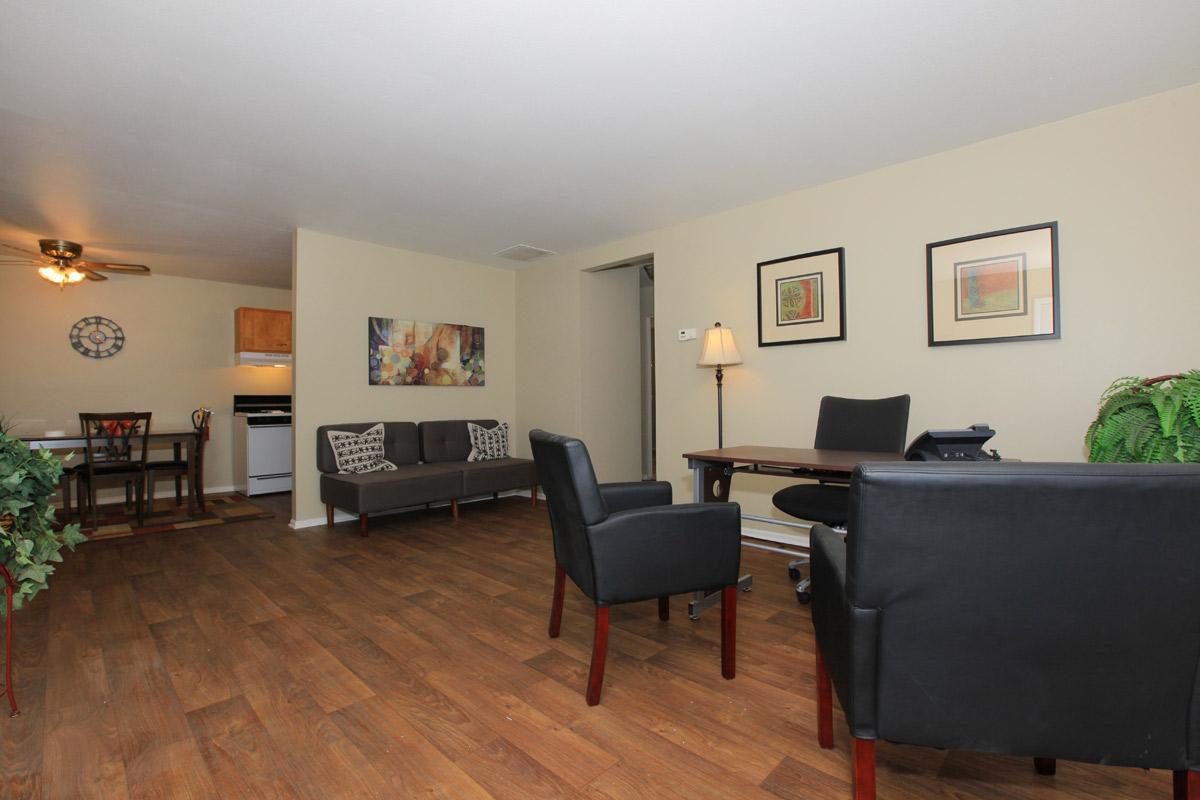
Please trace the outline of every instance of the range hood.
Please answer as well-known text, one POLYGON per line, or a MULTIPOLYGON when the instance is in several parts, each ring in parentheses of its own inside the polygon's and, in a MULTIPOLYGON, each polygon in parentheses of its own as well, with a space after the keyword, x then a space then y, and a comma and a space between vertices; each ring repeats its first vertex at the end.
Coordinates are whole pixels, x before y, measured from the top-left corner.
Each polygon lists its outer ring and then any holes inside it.
POLYGON ((280 367, 292 365, 292 353, 277 353, 242 351, 236 353, 236 364, 240 366, 261 366, 280 367))

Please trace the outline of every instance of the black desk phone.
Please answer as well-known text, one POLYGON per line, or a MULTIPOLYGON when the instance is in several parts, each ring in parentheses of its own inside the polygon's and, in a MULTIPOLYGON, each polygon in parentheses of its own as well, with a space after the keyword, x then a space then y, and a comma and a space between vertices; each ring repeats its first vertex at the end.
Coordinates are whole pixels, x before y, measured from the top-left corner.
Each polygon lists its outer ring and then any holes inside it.
POLYGON ((916 461, 985 461, 1000 460, 1000 456, 994 449, 989 452, 983 450, 983 445, 997 433, 983 422, 964 429, 947 429, 927 430, 915 439, 904 454, 905 460, 916 461))

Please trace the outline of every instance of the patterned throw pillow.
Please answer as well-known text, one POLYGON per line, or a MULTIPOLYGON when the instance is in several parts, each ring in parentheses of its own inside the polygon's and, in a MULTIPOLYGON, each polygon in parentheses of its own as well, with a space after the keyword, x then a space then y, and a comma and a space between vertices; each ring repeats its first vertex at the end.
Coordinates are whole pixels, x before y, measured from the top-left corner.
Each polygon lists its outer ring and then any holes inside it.
POLYGON ((327 430, 327 438, 332 449, 339 474, 356 474, 383 471, 393 471, 397 469, 395 465, 384 459, 384 442, 385 436, 383 423, 377 423, 360 434, 346 431, 327 430))
POLYGON ((508 423, 501 423, 494 428, 488 429, 476 424, 468 422, 467 426, 472 448, 467 460, 471 462, 508 458, 508 423))

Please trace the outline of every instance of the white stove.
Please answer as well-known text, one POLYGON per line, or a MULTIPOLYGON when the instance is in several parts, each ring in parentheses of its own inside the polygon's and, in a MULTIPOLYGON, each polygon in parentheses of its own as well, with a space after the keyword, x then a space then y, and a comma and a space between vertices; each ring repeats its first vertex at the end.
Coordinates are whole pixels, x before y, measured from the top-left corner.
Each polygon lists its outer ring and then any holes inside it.
POLYGON ((235 489, 242 494, 252 495, 289 491, 293 488, 292 463, 293 442, 292 438, 291 397, 287 395, 234 395, 234 443, 235 489))

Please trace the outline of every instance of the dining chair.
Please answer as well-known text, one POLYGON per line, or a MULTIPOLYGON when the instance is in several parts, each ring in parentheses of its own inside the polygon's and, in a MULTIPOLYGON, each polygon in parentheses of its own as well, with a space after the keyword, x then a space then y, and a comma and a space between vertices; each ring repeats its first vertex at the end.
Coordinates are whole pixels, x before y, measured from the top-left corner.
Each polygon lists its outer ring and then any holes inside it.
POLYGON ((212 411, 206 408, 199 408, 191 415, 196 438, 189 445, 189 455, 194 463, 190 470, 188 458, 174 458, 170 460, 151 461, 146 464, 146 506, 152 513, 153 507, 155 482, 165 477, 174 477, 175 491, 175 506, 182 504, 182 480, 186 477, 189 482, 189 489, 196 498, 201 513, 206 511, 203 486, 203 457, 209 434, 209 424, 212 411), (194 455, 190 450, 194 447, 194 455))
POLYGON ((151 418, 151 412, 79 413, 79 415, 82 432, 86 438, 84 461, 78 468, 80 517, 84 518, 84 498, 91 513, 93 531, 99 526, 97 495, 98 485, 103 482, 125 484, 128 503, 132 487, 138 527, 144 522, 143 502, 151 418))

